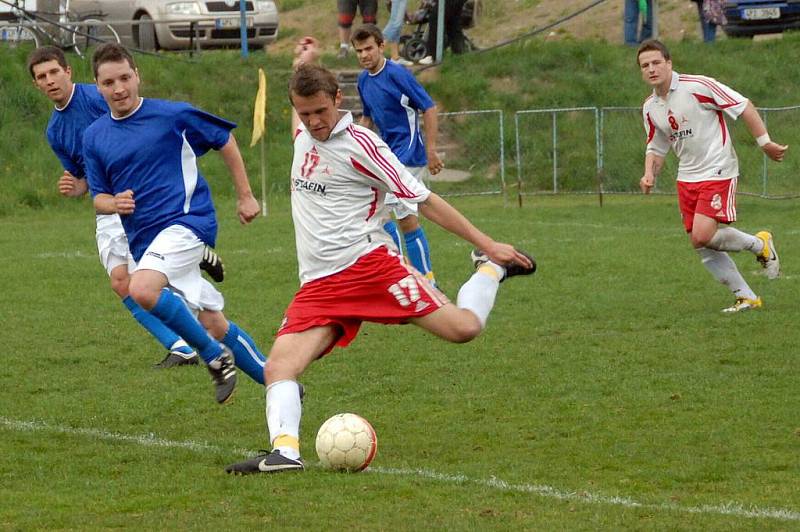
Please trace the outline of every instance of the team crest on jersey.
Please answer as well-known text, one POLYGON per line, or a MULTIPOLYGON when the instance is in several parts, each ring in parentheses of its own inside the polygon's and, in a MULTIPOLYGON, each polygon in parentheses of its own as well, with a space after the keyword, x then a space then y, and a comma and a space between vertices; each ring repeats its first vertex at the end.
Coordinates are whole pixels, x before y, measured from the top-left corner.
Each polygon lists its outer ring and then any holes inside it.
POLYGON ((720 210, 722 207, 722 200, 720 194, 715 194, 712 199, 711 202, 711 207, 716 210, 720 210))

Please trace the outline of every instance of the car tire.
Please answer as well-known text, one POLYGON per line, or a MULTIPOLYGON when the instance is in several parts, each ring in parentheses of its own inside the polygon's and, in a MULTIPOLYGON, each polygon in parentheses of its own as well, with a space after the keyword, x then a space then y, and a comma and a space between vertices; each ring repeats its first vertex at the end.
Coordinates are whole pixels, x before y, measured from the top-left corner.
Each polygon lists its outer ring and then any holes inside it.
POLYGON ((148 51, 156 51, 158 48, 158 43, 154 25, 150 16, 144 13, 139 19, 139 24, 137 25, 138 31, 138 45, 141 50, 148 51))

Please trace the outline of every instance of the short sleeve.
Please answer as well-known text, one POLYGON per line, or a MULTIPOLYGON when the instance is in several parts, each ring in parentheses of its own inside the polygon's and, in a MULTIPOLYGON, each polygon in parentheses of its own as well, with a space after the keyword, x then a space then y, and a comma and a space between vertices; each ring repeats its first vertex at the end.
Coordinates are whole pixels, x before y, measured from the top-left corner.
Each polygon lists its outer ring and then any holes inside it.
POLYGON ((179 109, 178 124, 194 152, 199 156, 213 149, 218 150, 225 146, 229 140, 231 131, 235 128, 236 124, 215 115, 197 109, 187 104, 183 104, 179 109))

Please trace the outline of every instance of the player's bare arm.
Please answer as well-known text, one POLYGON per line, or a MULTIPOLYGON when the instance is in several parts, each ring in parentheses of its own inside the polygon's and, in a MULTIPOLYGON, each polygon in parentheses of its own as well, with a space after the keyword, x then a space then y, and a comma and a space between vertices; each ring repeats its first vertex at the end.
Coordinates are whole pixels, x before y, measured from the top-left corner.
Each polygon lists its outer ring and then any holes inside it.
POLYGON ((260 207, 252 192, 244 163, 236 141, 234 136, 231 134, 227 143, 219 150, 224 162, 230 171, 237 196, 237 213, 241 224, 246 224, 253 220, 260 212, 260 207))
POLYGON ((443 228, 469 242, 482 251, 495 263, 501 265, 517 264, 530 269, 532 264, 529 258, 519 252, 512 246, 508 244, 497 242, 474 226, 465 216, 435 193, 431 193, 429 197, 419 205, 420 212, 427 218, 443 228))
POLYGON ((771 140, 766 127, 758 112, 749 100, 746 107, 741 117, 747 126, 750 132, 756 140, 759 146, 770 159, 779 162, 783 160, 785 152, 788 148, 788 145, 781 145, 771 140))
POLYGON ((432 175, 439 173, 443 169, 444 164, 439 157, 437 150, 438 128, 438 118, 436 105, 424 111, 422 115, 423 121, 423 126, 425 134, 425 144, 429 170, 432 175))
POLYGON ((77 178, 65 169, 64 172, 58 180, 58 188, 60 194, 66 197, 79 197, 87 193, 88 189, 87 179, 77 178))
POLYGON ((102 193, 95 196, 94 201, 94 206, 97 213, 102 214, 113 214, 128 215, 133 213, 135 209, 135 203, 132 190, 129 189, 114 195, 102 193))
POLYGON ((664 158, 653 153, 647 153, 645 159, 645 165, 644 174, 640 180, 640 188, 643 194, 649 194, 655 185, 656 179, 663 167, 664 162, 664 158))

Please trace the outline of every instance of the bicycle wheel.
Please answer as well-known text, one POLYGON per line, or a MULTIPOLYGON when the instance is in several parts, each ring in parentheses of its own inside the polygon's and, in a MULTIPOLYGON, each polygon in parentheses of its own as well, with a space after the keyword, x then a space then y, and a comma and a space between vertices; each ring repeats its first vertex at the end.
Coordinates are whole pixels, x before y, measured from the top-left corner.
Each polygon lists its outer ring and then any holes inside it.
POLYGON ((30 43, 37 49, 41 44, 40 38, 36 31, 31 28, 21 25, 18 25, 6 27, 1 30, 2 36, 2 41, 7 42, 11 47, 15 47, 21 44, 30 43))
POLYGON ((121 41, 117 32, 111 25, 104 23, 98 19, 92 19, 91 18, 80 21, 91 25, 71 27, 72 39, 72 46, 77 55, 81 57, 89 57, 93 52, 94 48, 102 44, 110 42, 120 43, 121 41))

